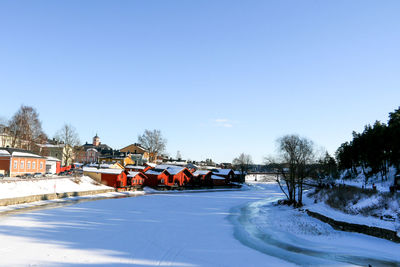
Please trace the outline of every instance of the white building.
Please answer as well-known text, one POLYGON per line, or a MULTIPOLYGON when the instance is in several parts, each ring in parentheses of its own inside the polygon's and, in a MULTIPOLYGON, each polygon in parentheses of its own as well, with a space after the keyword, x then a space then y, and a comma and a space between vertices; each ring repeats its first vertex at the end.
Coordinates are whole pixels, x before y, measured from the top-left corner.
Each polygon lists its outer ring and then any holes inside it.
POLYGON ((57 164, 60 168, 61 162, 58 158, 52 157, 46 157, 46 173, 55 174, 57 173, 57 164))

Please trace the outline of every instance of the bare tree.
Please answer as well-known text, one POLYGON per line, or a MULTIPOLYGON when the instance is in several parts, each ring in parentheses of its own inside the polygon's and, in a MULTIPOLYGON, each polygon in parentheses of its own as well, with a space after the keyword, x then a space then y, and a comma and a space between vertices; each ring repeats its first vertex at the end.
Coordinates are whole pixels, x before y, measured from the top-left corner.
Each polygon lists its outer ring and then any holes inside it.
POLYGON ((60 142, 62 142, 65 146, 63 150, 63 157, 65 164, 65 165, 69 165, 69 163, 74 157, 76 151, 75 150, 76 148, 80 143, 79 137, 75 127, 69 124, 64 124, 61 129, 57 131, 54 138, 60 142))
POLYGON ((245 178, 245 175, 248 171, 253 163, 252 160, 251 156, 243 153, 241 153, 238 157, 233 160, 232 163, 241 173, 240 181, 243 182, 244 182, 245 178))
POLYGON ((312 164, 314 161, 314 145, 312 141, 306 138, 295 135, 287 135, 277 140, 280 157, 277 162, 272 162, 270 159, 270 164, 279 170, 280 174, 277 178, 277 181, 281 189, 285 194, 288 199, 288 204, 296 206, 302 206, 303 183, 305 178, 310 174, 312 164))
POLYGON ((32 107, 28 106, 22 106, 14 115, 9 122, 8 127, 9 134, 11 135, 11 147, 15 147, 24 148, 30 150, 35 143, 41 143, 46 142, 47 138, 46 134, 42 130, 41 122, 39 119, 39 115, 36 110, 32 107))
POLYGON ((167 140, 163 138, 160 130, 147 130, 147 128, 143 134, 138 136, 138 143, 149 152, 150 156, 150 162, 155 162, 156 158, 157 160, 157 155, 165 151, 167 140))

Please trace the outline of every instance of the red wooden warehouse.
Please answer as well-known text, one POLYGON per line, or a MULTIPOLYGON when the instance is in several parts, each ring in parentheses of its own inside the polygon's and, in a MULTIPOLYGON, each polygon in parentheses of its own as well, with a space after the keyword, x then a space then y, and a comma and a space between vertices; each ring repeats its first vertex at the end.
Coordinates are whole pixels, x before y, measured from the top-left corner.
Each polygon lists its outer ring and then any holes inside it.
POLYGON ((228 184, 234 179, 235 175, 234 171, 231 169, 214 169, 212 170, 215 180, 219 180, 216 178, 218 178, 217 176, 225 178, 225 184, 228 184))
POLYGON ((206 186, 212 186, 213 184, 211 176, 213 175, 211 171, 205 170, 198 170, 193 173, 193 180, 195 180, 191 183, 195 185, 206 186))
POLYGON ((144 173, 148 178, 144 184, 153 187, 179 187, 187 185, 193 177, 192 173, 186 168, 182 167, 175 166, 169 165, 158 165, 153 169, 149 170, 144 173))
POLYGON ((141 172, 137 172, 129 171, 127 175, 128 182, 128 186, 129 185, 133 187, 142 187, 144 184, 146 179, 147 179, 146 175, 141 172))
POLYGON ((127 187, 128 185, 127 180, 127 176, 123 169, 115 168, 111 168, 105 169, 90 167, 84 167, 83 170, 84 175, 87 175, 95 180, 96 180, 108 186, 119 188, 127 187))

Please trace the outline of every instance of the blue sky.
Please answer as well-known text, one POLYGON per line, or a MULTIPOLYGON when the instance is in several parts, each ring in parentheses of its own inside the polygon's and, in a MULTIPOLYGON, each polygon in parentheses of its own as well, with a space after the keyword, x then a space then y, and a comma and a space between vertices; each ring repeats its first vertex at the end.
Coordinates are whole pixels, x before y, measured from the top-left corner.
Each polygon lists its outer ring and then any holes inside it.
POLYGON ((34 106, 40 114, 44 129, 50 137, 66 122, 76 126, 82 142, 89 141, 97 131, 103 142, 115 148, 121 148, 136 141, 138 135, 146 129, 160 129, 168 141, 167 150, 173 157, 179 149, 183 157, 197 160, 212 158, 219 162, 229 162, 242 152, 251 154, 255 162, 261 163, 264 156, 275 154, 275 140, 285 134, 296 133, 307 137, 333 153, 341 143, 350 139, 353 130, 362 131, 364 125, 378 120, 387 121, 387 115, 400 105, 400 1, 223 1, 151 1, 0 1, 0 117, 10 118, 21 104, 34 106))

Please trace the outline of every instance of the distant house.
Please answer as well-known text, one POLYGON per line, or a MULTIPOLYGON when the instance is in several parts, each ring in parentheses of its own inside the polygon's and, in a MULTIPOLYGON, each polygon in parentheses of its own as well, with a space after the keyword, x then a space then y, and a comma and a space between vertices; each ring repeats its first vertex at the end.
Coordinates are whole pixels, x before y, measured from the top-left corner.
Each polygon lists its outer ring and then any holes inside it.
POLYGON ((131 165, 135 164, 135 163, 130 156, 131 155, 121 152, 115 152, 109 155, 103 155, 99 156, 98 161, 101 163, 118 163, 122 165, 122 166, 131 165))
POLYGON ((98 158, 103 155, 109 155, 113 153, 113 149, 109 146, 100 142, 100 137, 96 134, 93 138, 92 143, 86 143, 77 149, 79 151, 76 156, 75 161, 83 163, 94 163, 98 162, 98 158))
POLYGON ((23 140, 17 137, 18 138, 13 137, 10 133, 10 129, 5 125, 4 124, 0 124, 0 147, 11 147, 23 149, 29 149, 31 148, 31 144, 29 141, 25 140, 23 140))
POLYGON ((46 173, 55 174, 56 174, 60 173, 61 169, 61 160, 57 158, 53 157, 46 157, 46 173))
POLYGON ((150 157, 149 151, 144 148, 139 144, 138 143, 134 143, 134 144, 129 145, 119 150, 122 152, 124 152, 130 154, 135 155, 135 158, 142 158, 144 162, 140 162, 140 164, 142 164, 149 161, 150 157), (140 155, 141 157, 137 156, 140 155))
POLYGON ((105 185, 110 186, 116 188, 120 188, 127 187, 128 185, 127 180, 127 176, 123 169, 115 168, 110 168, 104 169, 92 167, 83 167, 83 174, 88 176, 97 181, 105 185))
POLYGON ((153 168, 145 172, 145 175, 149 178, 145 180, 145 185, 153 187, 162 186, 171 187, 175 187, 187 185, 193 177, 192 173, 186 168, 177 166, 167 165, 158 165, 153 168))
POLYGON ((74 155, 72 151, 72 147, 71 146, 60 143, 48 143, 50 142, 43 144, 36 144, 34 150, 40 155, 46 157, 53 157, 59 159, 61 163, 61 166, 68 166, 72 164, 74 159, 74 155), (66 156, 70 154, 70 157, 66 156))
POLYGON ((86 150, 85 155, 85 162, 97 162, 99 154, 99 152, 94 148, 90 148, 86 150))
POLYGON ((40 173, 44 174, 46 171, 46 158, 26 150, 11 148, 0 148, 0 173, 14 177, 19 175, 40 173))

